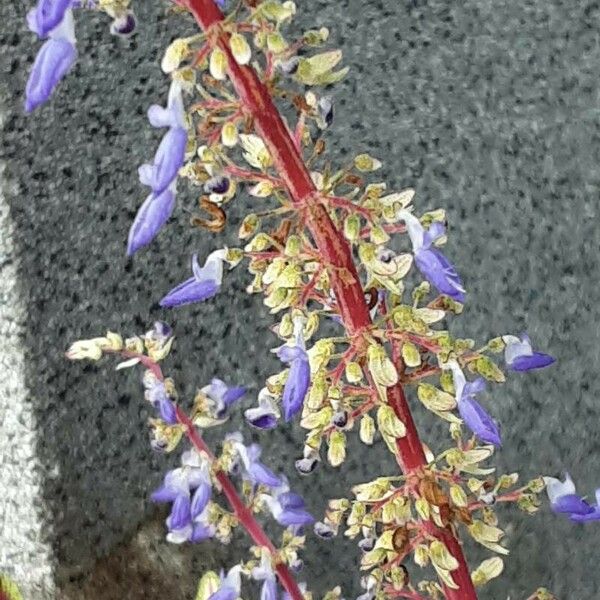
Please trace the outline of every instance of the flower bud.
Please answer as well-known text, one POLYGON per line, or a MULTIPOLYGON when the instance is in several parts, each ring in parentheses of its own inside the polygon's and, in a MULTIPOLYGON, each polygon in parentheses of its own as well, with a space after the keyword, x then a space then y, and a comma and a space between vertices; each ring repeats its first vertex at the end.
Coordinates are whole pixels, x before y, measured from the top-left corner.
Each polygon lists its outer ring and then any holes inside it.
POLYGON ((404 424, 396 415, 391 406, 385 405, 381 405, 377 411, 377 422, 379 430, 385 435, 395 438, 400 438, 406 436, 406 428, 404 424))
POLYGON ((223 125, 221 132, 221 140, 224 146, 229 147, 233 147, 237 144, 239 139, 238 130, 234 122, 228 122, 223 125))
POLYGON ((357 169, 362 172, 369 172, 377 170, 383 166, 381 162, 367 154, 361 154, 356 156, 354 160, 354 164, 357 169))
POLYGON ((249 63, 251 59, 251 49, 245 37, 241 34, 236 32, 231 35, 229 43, 233 55, 237 63, 241 65, 245 65, 249 63))
POLYGON ((189 56, 190 52, 189 42, 185 39, 176 39, 168 46, 161 62, 161 67, 164 73, 169 74, 178 69, 182 61, 189 56))
POLYGON ((350 241, 354 242, 358 240, 360 236, 361 223, 359 215, 353 214, 348 215, 344 221, 344 234, 346 238, 350 241))
POLYGON ((359 433, 360 440, 367 445, 371 445, 373 442, 375 431, 375 423, 373 418, 370 415, 366 414, 362 417, 360 424, 359 433))
POLYGON ((246 216, 243 221, 238 232, 238 237, 241 239, 246 239, 254 234, 257 230, 261 222, 259 217, 255 214, 251 213, 246 216))
POLYGON ((376 383, 387 388, 394 385, 398 382, 398 374, 394 365, 387 355, 385 349, 379 344, 374 343, 369 346, 367 353, 368 367, 376 383))
POLYGON ((209 72, 213 78, 221 81, 226 79, 227 62, 227 58, 224 52, 218 48, 214 48, 210 55, 209 64, 209 72))
POLYGON ((333 431, 329 437, 329 444, 327 456, 329 462, 334 468, 340 465, 344 462, 346 455, 346 437, 344 433, 340 431, 333 431))
POLYGON ((362 368, 359 363, 351 361, 346 364, 345 369, 345 376, 347 381, 352 384, 359 383, 363 378, 363 373, 362 368))
POLYGON ((288 45, 281 33, 277 32, 272 32, 267 35, 267 49, 275 54, 279 54, 287 49, 288 45))
POLYGON ((473 572, 471 576, 473 583, 477 588, 486 584, 494 578, 498 577, 503 572, 504 564, 502 558, 498 557, 493 557, 483 561, 473 572))
POLYGON ((419 351, 416 345, 411 342, 405 342, 402 347, 402 357, 407 367, 418 367, 421 363, 421 356, 419 351))
POLYGON ((468 504, 468 500, 467 496, 462 487, 453 484, 450 488, 450 497, 454 505, 461 507, 466 507, 468 504))

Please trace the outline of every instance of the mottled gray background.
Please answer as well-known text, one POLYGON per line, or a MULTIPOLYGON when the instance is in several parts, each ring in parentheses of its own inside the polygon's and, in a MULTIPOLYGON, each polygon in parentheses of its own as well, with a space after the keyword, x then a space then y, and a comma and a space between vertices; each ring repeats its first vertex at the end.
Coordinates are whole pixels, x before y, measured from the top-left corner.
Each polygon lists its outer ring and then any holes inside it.
MULTIPOLYGON (((352 71, 335 90, 337 115, 329 146, 341 161, 352 151, 369 151, 385 160, 384 174, 392 188, 415 186, 419 208, 446 207, 452 228, 447 251, 464 276, 469 295, 464 315, 453 323, 453 331, 479 339, 526 329, 539 345, 560 359, 552 370, 513 378, 485 399, 503 425, 505 446, 498 456, 503 467, 530 476, 569 469, 583 492, 591 493, 600 482, 598 418, 600 317, 598 196, 600 145, 600 3, 596 0, 462 0, 323 0, 300 3, 296 31, 303 25, 328 25, 352 71)), ((36 419, 37 471, 43 486, 39 498, 19 497, 20 473, 0 483, 0 493, 32 504, 45 520, 43 539, 57 559, 58 597, 96 598, 87 578, 97 556, 108 556, 100 564, 102 598, 134 598, 132 581, 142 588, 157 573, 182 589, 149 593, 143 597, 190 597, 181 571, 194 567, 193 582, 215 547, 167 550, 154 526, 154 566, 142 565, 140 580, 132 579, 131 544, 137 527, 156 514, 146 499, 167 463, 149 453, 145 424, 149 413, 141 397, 138 373, 112 373, 110 365, 68 364, 61 354, 72 340, 101 333, 106 327, 126 333, 141 332, 157 317, 173 322, 178 340, 167 368, 187 395, 214 375, 232 377, 255 388, 278 366, 267 351, 276 341, 266 328, 273 322, 258 298, 244 295, 248 278, 241 269, 227 276, 223 293, 214 301, 166 313, 154 303, 171 285, 188 276, 190 252, 204 253, 232 238, 250 199, 243 195, 228 210, 230 229, 215 237, 188 228, 188 213, 196 199, 181 186, 174 218, 152 247, 129 261, 124 257, 128 227, 145 194, 136 177, 137 165, 152 156, 160 135, 145 122, 148 105, 165 96, 168 83, 158 68, 164 44, 186 29, 179 18, 165 18, 163 2, 138 2, 139 34, 129 42, 112 38, 104 19, 89 17, 77 21, 80 61, 48 106, 26 119, 22 112, 23 88, 38 43, 24 26, 24 3, 0 0, 0 97, 4 119, 0 158, 5 164, 3 187, 13 224, 19 289, 26 307, 23 336, 28 404, 36 419)), ((521 599, 540 585, 548 585, 564 600, 599 598, 600 572, 596 567, 600 533, 596 523, 581 528, 554 516, 545 507, 532 519, 501 508, 511 552, 503 578, 482 593, 482 598, 521 599)), ((318 514, 329 496, 345 494, 350 483, 394 468, 382 450, 355 449, 346 465, 336 473, 325 466, 310 479, 293 480, 318 514)), ((341 579, 349 596, 356 550, 342 539, 330 545, 312 543, 306 576, 320 592, 341 579)), ((261 438, 266 455, 289 472, 301 434, 284 427, 261 438)), ((16 560, 36 562, 40 558, 13 547, 16 560)), ((426 438, 432 420, 419 414, 419 425, 426 438)), ((236 543, 225 553, 238 559, 243 553, 236 543)), ((225 561, 222 550, 209 560, 225 561)))

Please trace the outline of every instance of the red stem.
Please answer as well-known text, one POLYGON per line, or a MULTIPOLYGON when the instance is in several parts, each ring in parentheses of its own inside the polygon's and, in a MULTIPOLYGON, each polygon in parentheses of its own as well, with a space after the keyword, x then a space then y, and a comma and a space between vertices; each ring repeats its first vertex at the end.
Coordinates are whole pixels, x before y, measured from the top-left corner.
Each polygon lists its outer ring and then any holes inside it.
MULTIPOLYGON (((257 545, 266 547, 272 556, 276 556, 276 549, 250 510, 240 497, 234 485, 223 471, 217 471, 216 477, 227 499, 237 518, 257 545)), ((185 412, 177 405, 176 410, 177 419, 185 428, 186 435, 197 451, 205 453, 212 462, 214 456, 185 412)), ((278 562, 275 569, 281 584, 293 600, 303 600, 303 594, 286 564, 278 562)))
MULTIPOLYGON (((212 0, 178 0, 182 5, 187 6, 201 28, 208 33, 207 37, 225 53, 228 61, 228 75, 244 109, 252 116, 256 130, 264 142, 272 158, 274 165, 294 204, 304 215, 307 226, 320 253, 323 257, 327 267, 340 314, 349 335, 358 337, 372 325, 371 318, 349 244, 330 218, 325 201, 314 185, 307 167, 294 141, 293 137, 281 117, 266 86, 262 83, 254 69, 249 66, 241 66, 235 61, 228 44, 229 35, 220 28, 224 16, 212 0)), ((397 415, 405 424, 407 435, 397 440, 398 460, 404 473, 423 467, 426 463, 424 451, 402 387, 399 383, 388 390, 388 401, 397 415)), ((476 594, 460 544, 450 529, 441 529, 430 523, 437 537, 444 542, 453 556, 458 560, 459 568, 451 573, 460 589, 456 590, 444 587, 447 600, 476 600, 476 594)))

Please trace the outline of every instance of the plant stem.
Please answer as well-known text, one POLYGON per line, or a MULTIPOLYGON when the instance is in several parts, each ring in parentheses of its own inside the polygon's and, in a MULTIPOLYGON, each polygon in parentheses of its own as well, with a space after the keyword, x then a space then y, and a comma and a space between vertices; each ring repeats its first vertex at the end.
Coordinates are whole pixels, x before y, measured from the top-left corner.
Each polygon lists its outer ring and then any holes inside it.
MULTIPOLYGON (((276 549, 271 541, 251 512, 240 497, 235 487, 224 471, 218 471, 215 476, 221 486, 222 490, 237 518, 256 544, 267 548, 272 556, 276 556, 276 549)), ((177 405, 176 412, 178 421, 184 426, 187 437, 196 450, 206 454, 212 462, 215 458, 192 422, 185 412, 177 405)), ((281 584, 293 600, 303 600, 303 595, 287 565, 279 561, 274 568, 281 584)))
MULTIPOLYGON (((179 4, 188 8, 201 28, 206 32, 208 40, 220 48, 227 57, 229 77, 245 112, 253 118, 255 128, 265 144, 281 179, 293 203, 303 215, 308 228, 328 270, 340 314, 349 336, 358 336, 372 325, 371 318, 349 244, 330 218, 326 202, 312 181, 309 171, 291 133, 281 117, 266 86, 262 82, 252 67, 239 65, 234 58, 228 44, 229 34, 220 29, 223 15, 213 0, 178 0, 179 4)), ((399 383, 388 389, 388 403, 406 426, 406 436, 396 440, 398 462, 405 473, 423 467, 427 462, 419 436, 402 387, 399 383)), ((443 541, 459 564, 459 568, 451 573, 460 589, 456 590, 444 587, 447 600, 476 600, 476 594, 460 544, 450 528, 442 529, 431 523, 432 535, 443 541)))

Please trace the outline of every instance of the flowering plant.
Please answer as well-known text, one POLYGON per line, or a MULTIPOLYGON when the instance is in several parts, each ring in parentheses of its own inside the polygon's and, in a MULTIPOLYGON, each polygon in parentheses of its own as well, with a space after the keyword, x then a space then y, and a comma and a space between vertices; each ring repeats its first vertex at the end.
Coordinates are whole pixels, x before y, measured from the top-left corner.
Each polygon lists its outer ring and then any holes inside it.
MULTIPOLYGON (((459 273, 440 248, 448 241, 445 210, 418 213, 413 190, 388 191, 385 183, 372 179, 382 164, 369 154, 358 154, 340 169, 326 159, 324 134, 334 121, 334 100, 321 91, 345 77, 340 50, 322 49, 330 35, 326 28, 306 31, 296 40, 284 34, 297 9, 293 1, 243 0, 235 4, 212 0, 175 0, 177 13, 195 20, 201 32, 171 42, 160 65, 171 80, 166 105, 148 108, 149 123, 166 131, 153 159, 139 168, 139 181, 150 189, 130 228, 126 252, 132 256, 154 241, 175 210, 177 186, 183 178, 200 196, 199 207, 205 214, 193 216, 192 225, 213 233, 227 227, 226 206, 245 192, 264 205, 246 216, 238 233, 244 248, 217 248, 201 262, 193 255, 191 276, 163 295, 159 305, 168 310, 218 296, 226 270, 247 260, 252 279, 247 292, 263 294, 272 314, 279 316, 274 331, 281 343, 275 350, 285 369, 268 377, 254 405, 243 410, 248 426, 264 431, 295 420, 308 432, 294 468, 308 476, 324 458, 335 468, 346 460, 346 440, 356 426, 361 443, 371 446, 379 435, 396 460, 401 472, 385 473, 352 489, 352 497, 331 499, 322 520, 316 520, 285 477, 263 464, 258 444, 246 444, 240 431, 225 434, 219 454, 208 448, 200 432, 205 428, 223 425, 245 396, 245 389, 216 378, 198 391, 188 412, 179 400, 174 381, 163 374, 161 364, 171 350, 174 332, 160 320, 147 333, 124 339, 116 333, 74 343, 67 353, 68 358, 97 360, 112 353, 122 358, 116 369, 143 367, 144 396, 157 412, 150 421, 151 447, 170 454, 185 444, 179 466, 168 472, 151 499, 170 505, 167 540, 173 543, 194 543, 214 537, 227 544, 236 526, 245 528, 253 542, 248 558, 219 574, 210 571, 200 578, 196 600, 234 600, 242 594, 242 576, 260 582, 263 600, 314 598, 309 586, 296 580, 302 566, 301 551, 309 531, 324 539, 340 533, 359 542, 364 600, 390 598, 467 600, 477 598, 477 589, 502 573, 506 550, 494 505, 511 502, 527 513, 536 512, 545 486, 553 509, 580 523, 600 519, 600 510, 577 494, 572 479, 538 478, 519 486, 517 473, 499 475, 487 462, 502 445, 502 432, 484 395, 487 386, 503 383, 506 371, 521 372, 548 367, 555 359, 534 349, 528 336, 500 335, 477 347, 473 340, 453 337, 444 322, 461 312, 468 296, 459 273), (421 440, 409 406, 416 401, 448 426, 450 447, 434 452, 421 440), (496 554, 470 571, 459 537, 466 534, 496 554), (268 537, 257 515, 271 518, 284 528, 280 544, 268 537), (276 104, 297 116, 294 123, 283 118, 276 104), (398 253, 388 246, 397 239, 398 253), (406 566, 411 555, 416 568, 406 566)), ((136 22, 129 0, 40 0, 27 17, 31 29, 45 41, 35 61, 26 90, 25 109, 30 112, 45 103, 77 58, 73 12, 89 9, 108 13, 114 35, 132 35, 136 22)), ((340 586, 322 596, 329 600, 343 598, 340 586)), ((552 594, 540 588, 531 598, 550 599, 552 594)))

